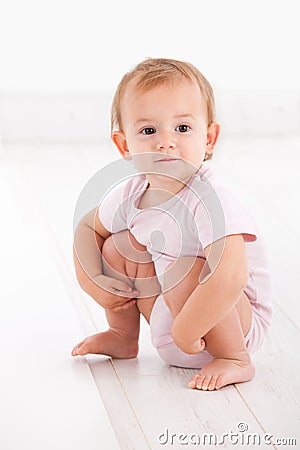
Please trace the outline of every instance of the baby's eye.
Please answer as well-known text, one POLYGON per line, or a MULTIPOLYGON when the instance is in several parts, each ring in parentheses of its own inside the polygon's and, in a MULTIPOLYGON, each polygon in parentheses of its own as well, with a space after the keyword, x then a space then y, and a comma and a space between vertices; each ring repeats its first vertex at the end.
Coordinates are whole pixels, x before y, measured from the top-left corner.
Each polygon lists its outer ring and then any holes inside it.
POLYGON ((151 127, 147 127, 143 129, 142 128, 141 133, 142 133, 146 135, 150 135, 155 133, 155 129, 151 127))
POLYGON ((180 133, 184 133, 190 130, 190 127, 188 125, 182 124, 183 125, 178 125, 180 126, 176 127, 175 131, 179 131, 180 133))

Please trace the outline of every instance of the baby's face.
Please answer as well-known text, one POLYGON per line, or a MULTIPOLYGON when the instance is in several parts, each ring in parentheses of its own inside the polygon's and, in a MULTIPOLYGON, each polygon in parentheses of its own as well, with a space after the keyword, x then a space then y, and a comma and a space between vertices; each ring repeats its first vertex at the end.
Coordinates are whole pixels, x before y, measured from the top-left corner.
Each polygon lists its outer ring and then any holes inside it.
POLYGON ((208 151, 208 127, 206 115, 206 107, 199 89, 195 84, 184 80, 152 88, 146 92, 142 92, 130 87, 127 90, 122 103, 122 111, 123 134, 126 141, 127 152, 133 157, 136 165, 141 171, 165 174, 183 179, 189 177, 201 167, 206 152, 211 153, 213 147, 208 151))

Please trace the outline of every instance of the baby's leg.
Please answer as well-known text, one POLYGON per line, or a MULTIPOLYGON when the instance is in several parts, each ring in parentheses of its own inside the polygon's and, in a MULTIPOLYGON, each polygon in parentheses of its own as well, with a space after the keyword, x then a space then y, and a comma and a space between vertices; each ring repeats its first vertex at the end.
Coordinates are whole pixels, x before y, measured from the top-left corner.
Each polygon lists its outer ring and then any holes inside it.
POLYGON ((102 249, 103 269, 103 273, 108 276, 124 281, 132 287, 138 290, 140 294, 136 304, 126 310, 116 311, 106 309, 105 311, 109 326, 109 330, 94 335, 87 338, 78 344, 72 351, 73 356, 79 355, 83 356, 89 353, 102 354, 117 358, 133 358, 137 356, 138 352, 138 344, 140 321, 140 311, 149 323, 150 316, 153 305, 157 296, 160 291, 160 287, 156 278, 155 268, 145 247, 138 243, 128 231, 124 231, 111 236, 104 242, 102 249))
MULTIPOLYGON (((206 365, 198 374, 194 376, 189 385, 190 387, 199 389, 208 390, 218 389, 229 384, 247 381, 253 378, 255 370, 245 345, 244 337, 248 332, 251 324, 252 316, 252 311, 250 303, 246 295, 243 293, 234 308, 229 312, 225 318, 221 321, 204 336, 206 350, 213 356, 213 360, 206 365)), ((173 317, 177 316, 188 298, 198 284, 199 277, 204 265, 205 261, 198 258, 194 261, 190 258, 182 258, 170 267, 165 275, 164 286, 164 297, 173 317), (176 285, 176 280, 180 281, 176 285)))
POLYGON ((215 358, 203 368, 198 374, 194 376, 189 385, 190 387, 205 390, 209 390, 218 389, 229 384, 243 382, 251 380, 255 374, 255 370, 246 347, 244 337, 249 329, 243 328, 239 312, 240 310, 244 316, 248 308, 249 300, 243 292, 236 307, 228 313, 226 317, 221 321, 204 336, 206 344, 206 350, 215 358))

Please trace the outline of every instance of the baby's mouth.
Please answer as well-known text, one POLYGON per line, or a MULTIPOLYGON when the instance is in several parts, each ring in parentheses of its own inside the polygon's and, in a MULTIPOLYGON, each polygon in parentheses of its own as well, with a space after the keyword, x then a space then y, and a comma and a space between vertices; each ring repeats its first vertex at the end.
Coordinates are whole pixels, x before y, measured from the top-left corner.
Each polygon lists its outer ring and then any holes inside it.
POLYGON ((159 159, 155 160, 155 162, 167 162, 178 161, 181 159, 179 158, 170 156, 167 156, 163 157, 159 159))

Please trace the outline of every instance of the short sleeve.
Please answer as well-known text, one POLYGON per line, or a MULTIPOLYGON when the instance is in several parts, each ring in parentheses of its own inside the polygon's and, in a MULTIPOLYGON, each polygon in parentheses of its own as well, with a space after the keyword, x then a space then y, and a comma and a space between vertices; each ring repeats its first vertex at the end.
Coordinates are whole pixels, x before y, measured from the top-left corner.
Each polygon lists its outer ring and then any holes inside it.
POLYGON ((251 215, 235 196, 228 190, 222 187, 217 187, 209 184, 198 203, 194 213, 195 223, 200 241, 203 249, 217 240, 229 235, 238 234, 242 234, 245 242, 254 242, 257 238, 257 227, 251 215))
POLYGON ((134 210, 134 204, 137 200, 140 194, 144 191, 147 184, 147 178, 139 174, 138 174, 119 183, 107 192, 103 197, 99 206, 98 211, 100 221, 101 221, 106 229, 112 233, 116 233, 130 228, 130 224, 134 210))
POLYGON ((127 222, 126 193, 128 189, 128 182, 126 183, 123 182, 114 187, 105 194, 99 206, 98 210, 99 218, 102 223, 106 229, 112 233, 116 233, 123 230, 127 229, 127 222))

